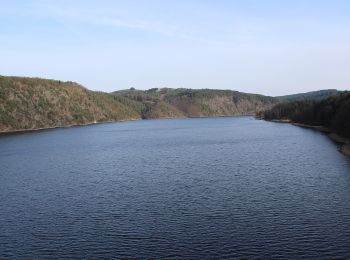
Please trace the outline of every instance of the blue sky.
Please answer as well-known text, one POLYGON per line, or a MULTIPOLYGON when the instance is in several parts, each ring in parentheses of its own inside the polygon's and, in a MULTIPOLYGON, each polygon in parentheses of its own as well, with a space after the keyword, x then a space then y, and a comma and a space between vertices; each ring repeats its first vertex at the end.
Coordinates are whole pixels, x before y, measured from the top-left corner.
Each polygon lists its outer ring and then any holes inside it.
POLYGON ((247 92, 271 95, 280 95, 327 88, 350 89, 350 1, 332 0, 278 0, 170 0, 78 1, 59 0, 53 1, 0 1, 0 75, 31 76, 76 81, 91 89, 109 91, 133 87, 140 89, 146 89, 156 87, 172 87, 232 89, 247 92))

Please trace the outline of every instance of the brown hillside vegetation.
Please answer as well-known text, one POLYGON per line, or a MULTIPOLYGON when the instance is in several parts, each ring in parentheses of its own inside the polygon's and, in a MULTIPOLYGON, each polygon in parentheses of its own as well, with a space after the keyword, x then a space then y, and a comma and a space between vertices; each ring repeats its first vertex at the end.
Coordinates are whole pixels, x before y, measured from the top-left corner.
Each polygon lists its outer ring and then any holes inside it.
POLYGON ((140 118, 139 114, 131 110, 125 105, 115 100, 110 96, 104 93, 92 92, 75 83, 33 78, 5 77, 0 77, 0 131, 8 131, 66 126, 92 123, 96 121, 98 122, 123 120, 140 118))
POLYGON ((134 90, 128 90, 113 92, 114 95, 119 96, 139 102, 146 106, 143 112, 143 118, 174 117, 197 117, 220 116, 243 115, 253 115, 258 112, 272 107, 276 102, 275 98, 259 95, 249 94, 228 90, 222 90, 202 89, 198 90, 190 89, 175 89, 163 88, 161 89, 151 89, 146 91, 134 90))
POLYGON ((277 102, 274 98, 257 95, 241 93, 236 91, 204 89, 200 90, 184 89, 151 89, 146 91, 130 90, 118 91, 111 94, 91 91, 74 82, 64 82, 37 78, 9 77, 0 76, 0 132, 5 132, 87 124, 96 122, 100 122, 155 118, 200 117, 213 116, 251 115, 271 107, 277 102))

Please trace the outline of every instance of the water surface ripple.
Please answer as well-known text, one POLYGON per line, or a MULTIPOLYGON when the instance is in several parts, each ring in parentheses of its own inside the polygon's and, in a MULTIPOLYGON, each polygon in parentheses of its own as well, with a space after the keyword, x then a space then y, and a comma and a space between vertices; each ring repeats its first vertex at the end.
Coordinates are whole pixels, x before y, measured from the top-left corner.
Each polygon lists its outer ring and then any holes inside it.
POLYGON ((61 258, 91 259, 104 258, 181 258, 200 259, 211 258, 288 259, 350 259, 350 159, 338 152, 335 145, 324 134, 286 124, 279 124, 255 120, 250 117, 221 118, 156 120, 116 123, 0 136, 0 258, 52 259, 61 258))

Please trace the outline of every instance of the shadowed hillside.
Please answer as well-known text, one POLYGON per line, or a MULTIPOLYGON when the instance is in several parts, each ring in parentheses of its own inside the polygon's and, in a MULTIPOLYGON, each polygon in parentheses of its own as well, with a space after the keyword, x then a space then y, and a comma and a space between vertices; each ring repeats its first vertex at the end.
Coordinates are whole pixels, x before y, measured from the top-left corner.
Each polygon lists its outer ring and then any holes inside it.
POLYGON ((342 92, 335 89, 325 89, 327 90, 322 90, 309 92, 296 94, 281 96, 275 97, 281 101, 294 101, 313 100, 319 100, 333 96, 335 96, 341 94, 342 92))
POLYGON ((281 103, 276 105, 271 109, 260 114, 264 119, 271 120, 290 120, 293 122, 316 126, 323 126, 330 129, 336 133, 345 137, 350 137, 350 92, 345 92, 345 93, 325 99, 317 101, 310 100, 281 103))

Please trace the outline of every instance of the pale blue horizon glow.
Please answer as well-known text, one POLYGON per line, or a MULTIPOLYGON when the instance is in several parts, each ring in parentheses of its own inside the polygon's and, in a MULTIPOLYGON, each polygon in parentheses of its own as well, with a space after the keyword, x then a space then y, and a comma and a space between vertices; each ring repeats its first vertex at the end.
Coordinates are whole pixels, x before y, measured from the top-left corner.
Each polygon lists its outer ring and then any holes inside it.
POLYGON ((275 96, 329 88, 345 90, 350 88, 350 1, 342 0, 315 1, 299 0, 288 1, 278 0, 180 0, 68 1, 41 1, 37 0, 19 1, 0 1, 0 75, 26 76, 47 78, 78 82, 90 89, 108 92, 133 87, 140 89, 167 87, 230 89, 251 93, 256 93, 275 96))

